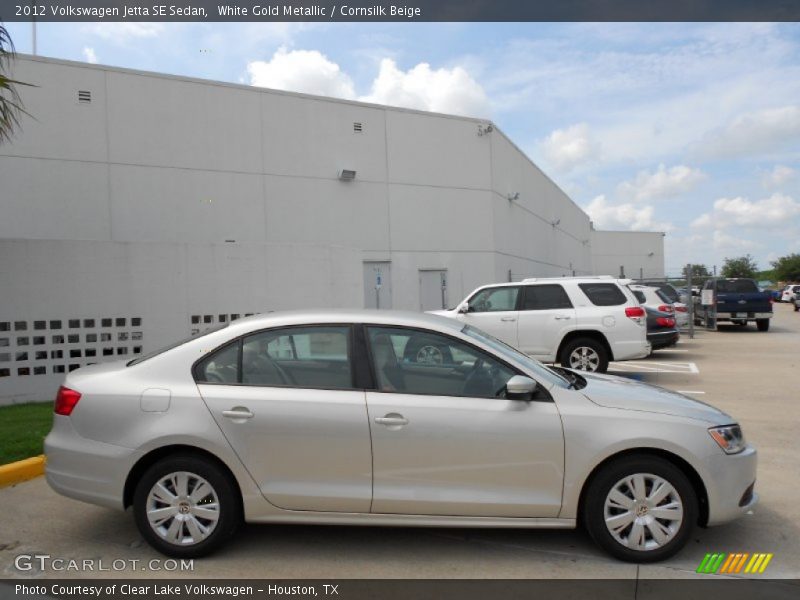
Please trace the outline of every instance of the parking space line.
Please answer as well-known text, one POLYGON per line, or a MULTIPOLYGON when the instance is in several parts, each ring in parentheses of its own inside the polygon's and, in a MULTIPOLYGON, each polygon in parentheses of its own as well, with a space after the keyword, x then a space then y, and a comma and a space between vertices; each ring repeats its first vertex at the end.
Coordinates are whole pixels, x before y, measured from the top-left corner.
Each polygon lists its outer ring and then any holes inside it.
POLYGON ((706 393, 705 391, 682 390, 675 390, 679 393, 686 394, 697 394, 702 395, 706 393))
POLYGON ((658 362, 648 361, 644 362, 638 361, 623 361, 618 363, 612 363, 609 367, 609 371, 620 372, 626 372, 631 371, 649 373, 670 373, 697 374, 701 373, 695 362, 658 362))

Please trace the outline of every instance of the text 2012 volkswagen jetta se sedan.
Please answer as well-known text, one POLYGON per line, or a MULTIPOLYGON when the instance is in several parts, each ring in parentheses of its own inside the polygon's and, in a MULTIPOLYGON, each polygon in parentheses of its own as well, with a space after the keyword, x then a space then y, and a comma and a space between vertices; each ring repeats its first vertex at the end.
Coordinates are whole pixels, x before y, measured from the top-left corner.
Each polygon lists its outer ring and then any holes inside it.
POLYGON ((755 505, 756 450, 747 444, 734 419, 715 408, 669 391, 619 378, 548 368, 480 331, 453 320, 430 315, 381 311, 280 312, 243 319, 131 362, 96 365, 70 372, 56 399, 54 427, 45 441, 48 483, 65 496, 120 509, 131 507, 144 539, 165 554, 186 557, 207 554, 232 536, 240 522, 374 525, 572 528, 582 522, 598 545, 620 559, 645 562, 667 558, 685 545, 694 524, 715 525, 737 518, 755 505))

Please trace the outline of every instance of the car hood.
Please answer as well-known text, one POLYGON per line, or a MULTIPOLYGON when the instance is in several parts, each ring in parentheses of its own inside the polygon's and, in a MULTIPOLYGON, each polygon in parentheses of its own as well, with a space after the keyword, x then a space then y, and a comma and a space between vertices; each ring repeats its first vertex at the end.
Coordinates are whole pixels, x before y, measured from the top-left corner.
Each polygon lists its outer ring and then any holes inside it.
POLYGON ((604 407, 664 414, 695 419, 705 421, 713 425, 722 425, 736 422, 730 415, 708 404, 675 392, 622 377, 581 372, 580 375, 586 379, 587 384, 581 391, 591 402, 604 407))
POLYGON ((445 309, 441 310, 426 311, 427 314, 438 315, 440 316, 451 317, 458 314, 455 309, 445 309))

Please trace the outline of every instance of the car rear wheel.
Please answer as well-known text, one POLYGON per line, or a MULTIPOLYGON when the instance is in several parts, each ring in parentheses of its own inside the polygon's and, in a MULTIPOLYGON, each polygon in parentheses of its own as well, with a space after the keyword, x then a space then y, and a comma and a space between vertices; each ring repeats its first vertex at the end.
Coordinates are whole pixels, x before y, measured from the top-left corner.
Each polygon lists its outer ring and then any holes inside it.
POLYGON ((770 324, 770 320, 768 319, 757 319, 756 322, 758 331, 765 332, 769 330, 770 324))
POLYGON ((608 352, 603 344, 591 338, 579 338, 568 342, 563 348, 559 360, 561 366, 572 369, 603 373, 607 371, 609 360, 608 352))
POLYGON ((633 456, 611 463, 598 473, 590 483, 585 497, 583 518, 589 534, 598 545, 615 557, 630 562, 653 562, 665 559, 677 553, 687 542, 698 513, 697 498, 689 480, 680 469, 666 460, 651 456, 633 456))
POLYGON ((230 477, 222 468, 208 460, 193 455, 178 455, 161 460, 148 469, 137 484, 133 501, 134 518, 141 534, 149 544, 165 555, 186 558, 204 556, 216 550, 234 534, 241 521, 241 506, 235 486, 230 477))

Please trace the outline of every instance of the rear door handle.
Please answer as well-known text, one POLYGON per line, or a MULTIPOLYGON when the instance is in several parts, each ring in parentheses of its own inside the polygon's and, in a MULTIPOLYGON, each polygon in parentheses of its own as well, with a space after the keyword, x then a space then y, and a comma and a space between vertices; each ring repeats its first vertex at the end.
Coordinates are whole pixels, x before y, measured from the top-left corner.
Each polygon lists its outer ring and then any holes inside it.
POLYGON ((390 428, 399 428, 409 423, 409 420, 399 414, 395 413, 390 413, 382 417, 377 417, 373 420, 378 424, 384 425, 390 428))
POLYGON ((557 320, 568 320, 572 318, 571 316, 567 315, 558 315, 554 317, 556 321, 557 320))
POLYGON ((250 419, 254 417, 254 413, 253 413, 248 409, 244 407, 235 407, 232 409, 223 411, 222 414, 224 417, 236 420, 237 419, 250 419))
POLYGON ((516 321, 516 318, 514 317, 503 317, 502 316, 501 321, 506 322, 512 322, 516 321))

